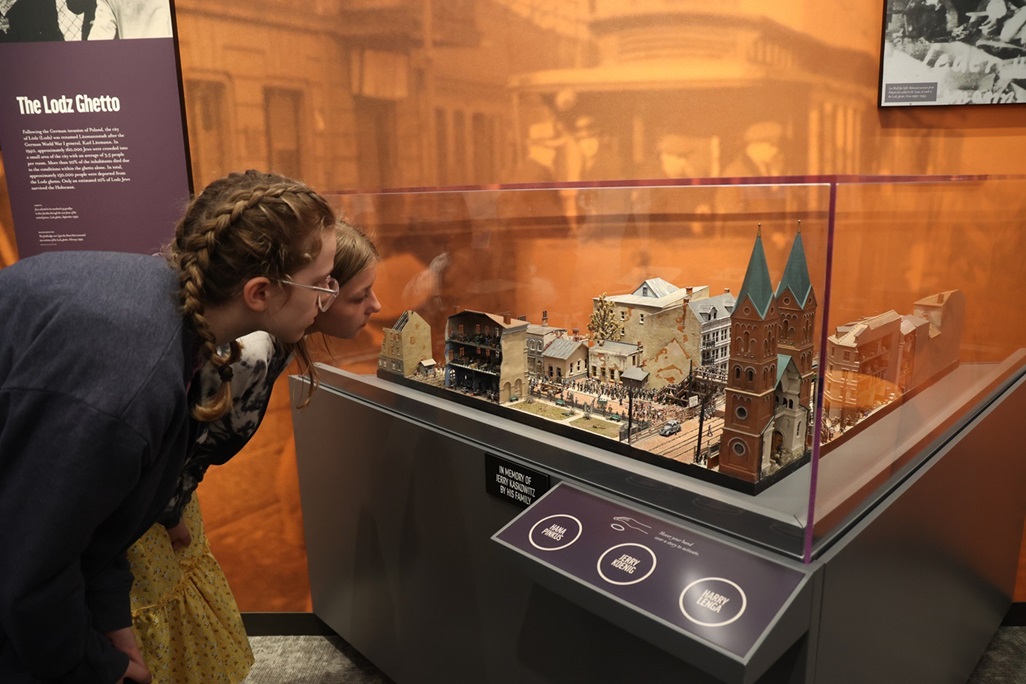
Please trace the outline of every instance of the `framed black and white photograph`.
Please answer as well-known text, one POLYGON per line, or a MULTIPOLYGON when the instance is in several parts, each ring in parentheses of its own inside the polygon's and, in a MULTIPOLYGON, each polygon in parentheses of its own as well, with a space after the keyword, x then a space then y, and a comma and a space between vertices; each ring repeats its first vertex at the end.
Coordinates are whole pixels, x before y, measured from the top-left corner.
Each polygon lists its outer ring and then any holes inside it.
POLYGON ((1026 103, 1026 0, 885 0, 879 103, 881 107, 982 104, 1007 104, 1026 103))

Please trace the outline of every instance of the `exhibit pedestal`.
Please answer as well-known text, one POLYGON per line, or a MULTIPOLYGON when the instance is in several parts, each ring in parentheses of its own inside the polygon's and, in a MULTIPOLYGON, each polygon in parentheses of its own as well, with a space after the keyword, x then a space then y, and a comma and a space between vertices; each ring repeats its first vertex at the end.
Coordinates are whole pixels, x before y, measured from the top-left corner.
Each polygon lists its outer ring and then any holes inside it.
MULTIPOLYGON (((693 519, 664 504, 670 493, 740 521, 749 515, 788 536, 795 529, 735 493, 550 433, 383 380, 319 366, 321 385, 307 407, 293 412, 314 613, 399 684, 426 682, 829 682, 965 682, 1010 605, 1026 503, 1018 421, 1026 409, 1026 391, 1020 378, 997 391, 966 425, 937 443, 915 468, 896 473, 888 492, 816 551, 810 562, 742 538, 731 528, 693 519)), ((303 378, 291 378, 292 392, 305 391, 303 378)))

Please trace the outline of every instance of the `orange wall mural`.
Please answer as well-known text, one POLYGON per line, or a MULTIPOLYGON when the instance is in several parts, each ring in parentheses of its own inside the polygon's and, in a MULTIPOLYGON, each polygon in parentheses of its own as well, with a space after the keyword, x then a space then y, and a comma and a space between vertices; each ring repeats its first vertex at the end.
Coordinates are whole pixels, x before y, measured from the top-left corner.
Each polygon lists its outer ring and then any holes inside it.
MULTIPOLYGON (((843 174, 1026 174, 1026 128, 1020 107, 876 107, 882 29, 896 19, 877 4, 837 0, 725 0, 715 3, 687 0, 265 0, 256 4, 215 0, 175 1, 192 168, 196 189, 231 170, 262 167, 301 178, 336 199, 355 224, 378 211, 347 192, 374 189, 669 178, 843 174)), ((244 611, 302 611, 310 608, 288 393, 281 380, 261 430, 246 450, 226 466, 212 469, 199 491, 209 536, 244 611)), ((382 311, 377 332, 348 343, 326 343, 319 357, 359 372, 372 372, 380 330, 418 295, 416 275, 430 271, 450 234, 422 229, 409 206, 376 226, 374 236, 385 258, 379 276, 382 311)), ((17 259, 5 189, 0 195, 0 267, 17 259)), ((466 208, 435 207, 432 216, 464 221, 466 208)), ((568 229, 578 228, 575 199, 564 197, 568 229)), ((1026 600, 1026 579, 1019 577, 1017 600, 1026 600)))

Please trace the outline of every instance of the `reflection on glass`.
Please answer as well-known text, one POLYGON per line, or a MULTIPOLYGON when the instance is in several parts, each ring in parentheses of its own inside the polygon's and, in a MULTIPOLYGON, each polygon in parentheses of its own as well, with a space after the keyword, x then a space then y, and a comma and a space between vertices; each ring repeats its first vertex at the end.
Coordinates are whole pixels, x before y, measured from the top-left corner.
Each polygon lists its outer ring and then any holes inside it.
POLYGON ((1016 268, 986 269, 977 265, 1012 259, 1020 237, 1023 179, 943 179, 823 178, 818 183, 689 181, 660 184, 581 183, 447 191, 341 195, 337 201, 371 233, 384 256, 379 275, 381 333, 364 340, 357 354, 363 369, 456 401, 493 406, 505 416, 573 436, 634 460, 641 460, 740 494, 771 520, 803 530, 814 523, 816 545, 885 490, 890 477, 922 459, 924 438, 962 422, 996 379, 1026 368, 1019 349, 1026 322, 1016 315, 996 315, 994 292, 1019 288, 1016 268), (1010 250, 998 250, 985 235, 1004 241, 1010 250))

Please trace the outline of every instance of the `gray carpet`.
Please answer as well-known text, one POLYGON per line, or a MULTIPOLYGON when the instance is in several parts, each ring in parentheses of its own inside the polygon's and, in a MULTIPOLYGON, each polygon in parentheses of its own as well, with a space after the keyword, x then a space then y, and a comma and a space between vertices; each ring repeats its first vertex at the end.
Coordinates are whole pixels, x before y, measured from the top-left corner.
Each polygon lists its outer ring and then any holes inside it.
MULTIPOLYGON (((339 637, 307 636, 267 636, 249 638, 257 661, 244 684, 395 684, 339 637)), ((1001 627, 966 684, 1023 684, 1026 680, 1026 627, 1001 627)))
POLYGON ((361 655, 339 637, 309 636, 267 636, 249 638, 255 657, 255 663, 244 684, 394 684, 386 677, 361 655))
POLYGON ((1026 626, 1009 626, 1000 628, 986 651, 981 658, 968 684, 1021 684, 1026 681, 1026 626))

